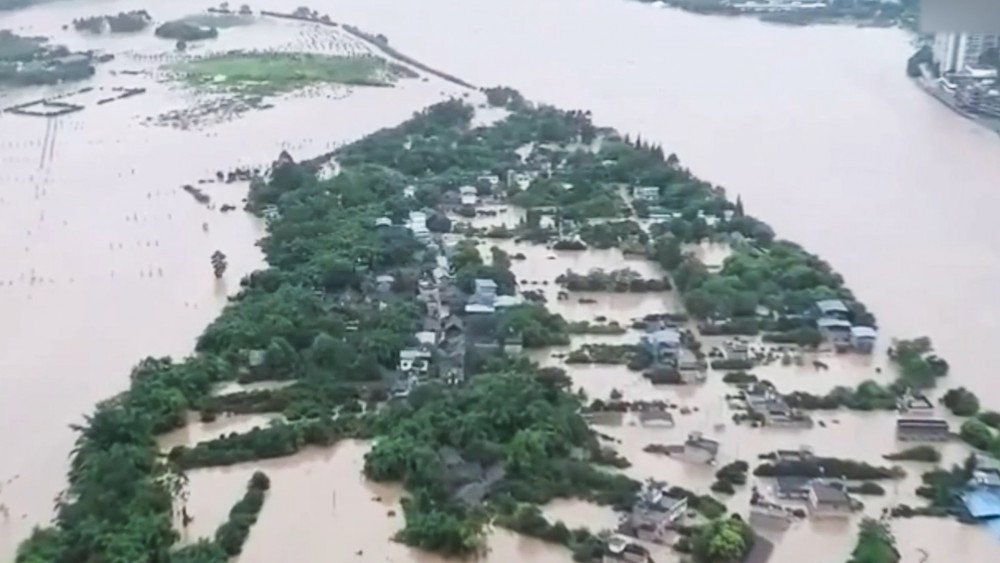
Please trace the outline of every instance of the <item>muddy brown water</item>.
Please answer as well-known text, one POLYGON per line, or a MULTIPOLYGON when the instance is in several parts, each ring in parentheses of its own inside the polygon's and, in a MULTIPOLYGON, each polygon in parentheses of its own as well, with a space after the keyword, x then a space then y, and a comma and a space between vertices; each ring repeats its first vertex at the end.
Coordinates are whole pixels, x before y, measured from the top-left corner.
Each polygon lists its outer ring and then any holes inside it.
MULTIPOLYGON (((976 389, 989 405, 1000 389, 990 371, 1000 289, 1000 236, 987 215, 1000 204, 998 136, 958 117, 911 85, 902 69, 912 47, 903 31, 841 27, 782 28, 753 21, 702 17, 620 0, 516 0, 500 3, 441 0, 409 4, 388 0, 333 0, 327 8, 333 17, 385 34, 402 51, 477 84, 512 84, 534 100, 593 110, 596 121, 661 143, 700 175, 742 196, 747 210, 831 261, 879 316, 884 335, 930 335, 953 366, 951 381, 976 389)), ((7 321, 0 330, 0 445, 17 455, 0 457, 1 499, 12 515, 0 524, 0 560, 10 559, 17 542, 51 515, 51 500, 61 488, 73 434, 66 428, 101 399, 125 388, 128 368, 144 355, 187 354, 195 335, 213 318, 242 275, 262 264, 254 244, 263 227, 240 212, 223 215, 199 205, 178 188, 222 168, 265 163, 284 147, 306 156, 400 120, 453 89, 437 82, 411 82, 394 89, 296 99, 232 122, 189 131, 141 126, 142 118, 196 103, 186 93, 146 78, 107 75, 102 69, 98 85, 149 87, 149 94, 47 122, 28 118, 0 116, 0 234, 5 242, 0 305, 7 321), (231 267, 220 283, 211 278, 207 257, 217 248, 227 253, 231 267)), ((388 518, 393 493, 358 480, 363 444, 350 443, 332 450, 235 469, 193 472, 190 493, 197 524, 206 534, 220 522, 254 467, 267 467, 276 485, 240 561, 271 561, 293 555, 300 561, 350 560, 364 548, 364 560, 421 561, 426 557, 388 541, 401 517, 388 518), (297 514, 328 511, 327 526, 306 527, 297 514), (323 490, 338 490, 340 514, 333 511, 323 490)), ((640 452, 646 442, 680 440, 689 429, 715 431, 715 418, 725 418, 718 379, 700 388, 655 388, 621 367, 578 369, 575 382, 602 394, 619 387, 629 397, 661 397, 700 408, 669 431, 625 426, 607 431, 618 438, 635 475, 663 478, 693 488, 708 487, 712 472, 640 452)), ((894 449, 891 416, 836 413, 826 428, 809 432, 754 430, 729 425, 720 432, 724 459, 749 458, 759 451, 809 442, 820 451, 874 460, 894 449)), ((173 58, 169 44, 149 37, 90 38, 59 29, 76 17, 148 7, 140 1, 60 2, 0 15, 0 27, 49 36, 74 48, 105 48, 120 56, 110 69, 150 69, 173 58)), ((918 547, 928 550, 931 561, 993 561, 1000 547, 980 529, 938 520, 917 519, 893 523, 906 562, 919 561, 918 547)), ((855 526, 805 522, 782 534, 773 561, 844 561, 855 526)), ((195 53, 263 45, 324 50, 359 49, 356 43, 273 23, 243 30, 224 30, 218 43, 195 48, 195 53)), ((784 387, 818 390, 875 376, 881 353, 870 359, 839 358, 828 373, 770 367, 767 377, 784 387)), ((586 307, 560 303, 566 316, 580 320, 671 307, 669 293, 661 303, 632 295, 586 307)), ((498 560, 563 560, 565 552, 498 531, 492 544, 498 560)), ((567 268, 621 267, 614 253, 549 262, 543 248, 537 265, 552 279, 567 268)), ((184 0, 155 7, 160 21, 202 10, 208 3, 184 0)), ((239 203, 246 185, 206 186, 215 203, 239 203)), ((893 493, 868 507, 913 494, 910 477, 893 493)), ((0 94, 3 107, 38 95, 31 91, 0 94)), ((258 7, 291 10, 298 3, 282 0, 258 7)), ((948 459, 961 458, 961 448, 948 446, 948 459)), ((745 492, 729 504, 744 511, 745 492)))

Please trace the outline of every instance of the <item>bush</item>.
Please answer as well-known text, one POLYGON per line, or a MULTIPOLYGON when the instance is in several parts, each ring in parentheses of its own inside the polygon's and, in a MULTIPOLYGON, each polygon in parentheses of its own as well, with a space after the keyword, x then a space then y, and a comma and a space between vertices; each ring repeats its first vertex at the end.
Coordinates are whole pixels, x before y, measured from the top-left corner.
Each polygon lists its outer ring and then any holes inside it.
POLYGON ((891 468, 873 466, 868 463, 845 459, 820 457, 804 461, 781 461, 774 464, 768 463, 761 464, 753 472, 756 477, 778 477, 785 476, 841 478, 851 480, 872 480, 895 479, 905 476, 905 472, 900 468, 895 467, 891 468))
POLYGON ((732 484, 726 481, 721 480, 717 480, 710 487, 711 491, 718 493, 730 495, 735 494, 735 489, 732 484))
POLYGON ((742 371, 736 371, 734 372, 729 372, 724 375, 722 379, 724 383, 731 384, 750 384, 757 383, 758 379, 755 375, 742 371))
POLYGON ((975 394, 963 387, 949 390, 944 396, 942 400, 944 404, 951 412, 957 416, 971 416, 978 412, 980 404, 978 399, 975 394))
POLYGON ((993 441, 993 434, 990 428, 978 420, 974 419, 970 419, 963 424, 960 430, 960 437, 966 442, 977 449, 984 450, 989 449, 993 441))
POLYGON ((985 424, 990 427, 996 429, 1000 429, 1000 412, 992 411, 986 411, 978 414, 978 419, 985 424))
POLYGON ((849 492, 860 495, 881 496, 885 495, 885 489, 877 483, 866 481, 859 485, 850 487, 849 492))
POLYGON ((883 455, 883 458, 892 461, 919 461, 923 462, 936 463, 941 460, 941 455, 939 451, 932 446, 922 445, 924 446, 916 446, 896 453, 883 455))

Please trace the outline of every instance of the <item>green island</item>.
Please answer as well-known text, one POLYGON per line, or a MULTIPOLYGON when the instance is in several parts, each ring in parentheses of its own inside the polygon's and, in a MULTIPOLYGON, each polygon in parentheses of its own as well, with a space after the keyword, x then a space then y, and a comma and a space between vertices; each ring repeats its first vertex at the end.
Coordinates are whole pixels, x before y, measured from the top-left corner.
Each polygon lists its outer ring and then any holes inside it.
POLYGON ((274 53, 232 52, 178 63, 171 69, 181 74, 188 84, 203 89, 261 95, 273 95, 299 89, 307 86, 328 83, 367 86, 391 86, 398 78, 413 77, 412 71, 375 56, 342 56, 299 53, 274 53))
POLYGON ((8 30, 0 30, 0 85, 19 86, 50 85, 65 81, 75 81, 90 78, 95 72, 92 56, 86 53, 73 53, 63 46, 49 45, 45 37, 25 37, 8 30))
MULTIPOLYGON (((461 178, 516 161, 515 148, 540 137, 566 142, 593 128, 585 114, 517 103, 509 118, 489 128, 472 128, 473 107, 455 100, 433 106, 398 127, 381 131, 337 151, 342 173, 321 181, 316 174, 321 161, 296 163, 283 154, 267 177, 253 181, 247 209, 269 216, 269 234, 261 243, 270 267, 244 278, 240 292, 198 339, 195 354, 182 361, 147 358, 133 370, 128 391, 100 404, 80 428, 66 493, 61 497, 54 526, 37 530, 20 548, 17 562, 116 560, 210 562, 236 552, 259 504, 255 486, 214 539, 178 550, 170 515, 186 470, 291 455, 308 447, 324 447, 346 437, 375 440, 364 466, 370 479, 402 482, 409 495, 403 506, 406 522, 397 539, 425 549, 457 555, 482 550, 486 523, 493 522, 568 545, 581 561, 595 560, 602 548, 592 534, 539 523, 531 508, 554 498, 573 497, 626 509, 633 503, 642 484, 601 467, 621 467, 628 462, 601 444, 580 415, 581 405, 564 371, 539 368, 520 358, 502 353, 504 340, 536 334, 536 345, 546 345, 545 324, 569 331, 569 325, 537 304, 521 306, 501 316, 494 331, 502 352, 470 353, 467 373, 448 384, 427 382, 380 409, 372 408, 398 394, 391 378, 429 308, 416 291, 424 274, 437 264, 438 250, 399 223, 461 178), (154 436, 181 426, 192 409, 208 421, 222 412, 281 412, 286 421, 159 454, 154 436), (217 382, 287 380, 295 382, 282 388, 213 396, 217 382), (419 185, 417 198, 396 197, 408 185, 419 185), (384 288, 372 281, 388 275, 394 280, 384 288)), ((749 529, 739 519, 711 521, 692 533, 691 547, 703 562, 750 549, 749 529), (730 537, 736 530, 739 541, 714 541, 715 536, 730 537)), ((495 251, 490 265, 463 247, 451 251, 451 270, 459 290, 468 293, 470 281, 493 280, 501 292, 513 290, 508 256, 495 251)), ((620 143, 615 150, 666 174, 683 176, 649 151, 620 143)), ((686 492, 706 518, 722 518, 726 508, 710 497, 686 492)), ((611 173, 623 175, 647 173, 631 163, 611 173)))
POLYGON ((121 12, 115 15, 105 15, 80 18, 73 20, 74 29, 100 35, 106 30, 111 33, 132 33, 144 30, 152 21, 150 14, 144 10, 121 12))

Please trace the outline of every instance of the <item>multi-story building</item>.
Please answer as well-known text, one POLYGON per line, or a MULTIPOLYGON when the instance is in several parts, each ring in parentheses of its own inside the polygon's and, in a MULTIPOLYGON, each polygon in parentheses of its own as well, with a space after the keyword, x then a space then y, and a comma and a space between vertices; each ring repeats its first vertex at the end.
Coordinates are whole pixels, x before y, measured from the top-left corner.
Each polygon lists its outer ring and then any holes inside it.
POLYGON ((1000 48, 1000 34, 972 33, 937 33, 935 37, 933 49, 934 60, 938 65, 941 73, 950 73, 962 71, 968 66, 975 66, 978 62, 980 55, 991 48, 1000 48))

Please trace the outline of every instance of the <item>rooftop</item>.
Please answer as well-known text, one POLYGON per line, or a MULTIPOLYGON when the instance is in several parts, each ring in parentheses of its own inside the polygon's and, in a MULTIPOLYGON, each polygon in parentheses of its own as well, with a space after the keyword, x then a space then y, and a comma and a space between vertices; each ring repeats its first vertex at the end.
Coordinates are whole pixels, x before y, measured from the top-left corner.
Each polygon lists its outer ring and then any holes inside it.
POLYGON ((779 476, 776 480, 778 490, 785 492, 792 492, 802 490, 808 487, 813 478, 797 476, 779 476))
POLYGON ((823 300, 816 302, 816 306, 822 314, 840 313, 845 314, 849 313, 849 310, 843 301, 832 299, 830 300, 823 300))
POLYGON ((845 320, 828 317, 822 317, 816 321, 818 328, 835 329, 846 329, 850 330, 852 326, 850 322, 845 320))
POLYGON ((949 426, 947 422, 941 419, 901 419, 903 418, 897 420, 897 428, 901 429, 906 428, 937 429, 948 431, 949 426))
POLYGON ((684 445, 687 448, 694 448, 706 450, 714 454, 718 452, 720 445, 718 441, 705 438, 697 434, 690 434, 684 445))
POLYGON ((875 339, 877 336, 877 330, 872 327, 864 326, 851 326, 851 333, 852 337, 857 338, 868 338, 875 339))
POLYGON ((850 498, 847 493, 840 489, 821 482, 812 482, 810 487, 817 500, 818 503, 833 504, 850 503, 850 498))

